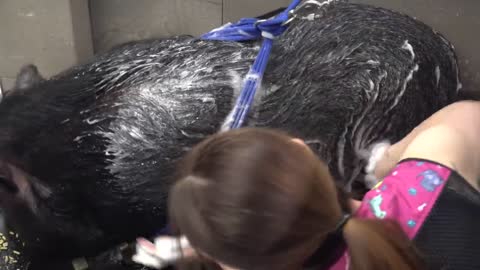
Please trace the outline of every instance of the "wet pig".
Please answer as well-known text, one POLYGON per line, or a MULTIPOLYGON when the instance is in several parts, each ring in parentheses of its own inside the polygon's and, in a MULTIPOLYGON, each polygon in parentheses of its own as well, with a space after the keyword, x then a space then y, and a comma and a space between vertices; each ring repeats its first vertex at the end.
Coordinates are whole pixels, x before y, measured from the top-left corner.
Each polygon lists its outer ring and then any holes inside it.
MULTIPOLYGON (((259 42, 242 43, 209 41, 186 37, 130 42, 98 56, 88 64, 73 67, 47 80, 40 81, 6 96, 0 105, 0 207, 4 209, 7 225, 23 237, 31 269, 40 269, 50 262, 93 256, 120 243, 133 240, 138 236, 151 236, 166 224, 166 199, 176 161, 197 142, 219 130, 230 111, 242 87, 242 82, 259 50, 259 42)), ((339 185, 350 191, 354 183, 361 183, 366 175, 363 171, 371 144, 384 140, 397 141, 434 112, 454 101, 461 87, 454 49, 447 40, 424 24, 407 16, 383 9, 359 4, 332 3, 315 10, 314 15, 299 16, 282 36, 276 40, 262 86, 248 119, 248 125, 281 129, 301 138, 328 164, 339 185)))

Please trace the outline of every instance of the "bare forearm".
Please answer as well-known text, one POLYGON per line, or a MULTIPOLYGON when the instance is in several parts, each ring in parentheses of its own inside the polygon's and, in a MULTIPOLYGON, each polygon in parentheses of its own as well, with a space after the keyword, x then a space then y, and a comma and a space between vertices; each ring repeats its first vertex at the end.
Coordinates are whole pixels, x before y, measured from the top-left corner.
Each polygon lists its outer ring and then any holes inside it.
MULTIPOLYGON (((409 133, 407 136, 397 143, 389 147, 385 152, 384 156, 377 164, 375 171, 375 176, 380 179, 386 176, 400 160, 408 147, 419 134, 435 126, 442 125, 457 129, 460 129, 467 124, 464 122, 466 121, 465 105, 471 106, 469 105, 479 106, 480 102, 466 101, 455 103, 444 108, 427 119, 409 133)), ((480 121, 478 118, 476 121, 480 121)))

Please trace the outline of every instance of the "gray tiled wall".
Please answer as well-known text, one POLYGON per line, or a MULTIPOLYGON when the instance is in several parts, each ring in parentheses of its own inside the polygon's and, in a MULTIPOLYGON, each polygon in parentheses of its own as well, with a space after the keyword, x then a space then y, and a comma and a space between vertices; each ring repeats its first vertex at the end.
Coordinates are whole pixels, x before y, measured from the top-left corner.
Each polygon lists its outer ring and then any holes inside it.
POLYGON ((92 56, 93 51, 91 37, 88 5, 87 1, 71 0, 0 0, 0 78, 3 78, 4 85, 8 88, 12 85, 13 79, 21 66, 27 63, 34 63, 38 65, 40 70, 47 75, 51 75, 92 56))
MULTIPOLYGON (((291 0, 71 0, 0 0, 0 78, 4 77, 4 83, 11 84, 16 73, 22 64, 32 62, 38 65, 41 71, 48 76, 56 73, 68 66, 87 60, 92 56, 93 48, 98 52, 104 51, 114 45, 128 40, 182 34, 198 35, 224 23, 246 16, 255 16, 288 4, 291 0)), ((406 13, 428 23, 447 36, 455 45, 460 58, 464 84, 469 89, 480 88, 480 54, 476 53, 480 45, 480 37, 477 33, 480 28, 480 0, 350 0, 390 8, 406 13)))
POLYGON ((131 40, 155 37, 161 37, 182 34, 199 35, 222 24, 222 0, 132 0, 128 1, 122 0, 91 0, 90 5, 94 43, 96 52, 103 51, 116 44, 131 40))

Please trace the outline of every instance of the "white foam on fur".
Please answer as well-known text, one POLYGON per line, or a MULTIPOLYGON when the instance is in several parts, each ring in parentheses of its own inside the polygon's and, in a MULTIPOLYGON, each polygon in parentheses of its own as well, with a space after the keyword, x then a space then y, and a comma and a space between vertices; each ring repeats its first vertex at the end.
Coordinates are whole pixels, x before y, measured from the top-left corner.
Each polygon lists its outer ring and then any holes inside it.
POLYGON ((439 65, 438 67, 437 65, 435 71, 436 81, 436 85, 438 88, 440 80, 441 76, 441 73, 439 65))
POLYGON ((409 42, 408 40, 405 40, 405 42, 402 47, 402 49, 407 50, 409 51, 412 57, 412 61, 415 60, 416 55, 415 54, 413 47, 409 42))
POLYGON ((376 167, 378 163, 383 157, 385 153, 391 145, 390 143, 386 141, 382 141, 382 142, 377 143, 372 146, 372 150, 370 152, 370 156, 368 160, 368 163, 365 169, 365 170, 367 174, 365 180, 365 184, 366 184, 368 188, 373 188, 379 181, 375 176, 374 174, 376 167))

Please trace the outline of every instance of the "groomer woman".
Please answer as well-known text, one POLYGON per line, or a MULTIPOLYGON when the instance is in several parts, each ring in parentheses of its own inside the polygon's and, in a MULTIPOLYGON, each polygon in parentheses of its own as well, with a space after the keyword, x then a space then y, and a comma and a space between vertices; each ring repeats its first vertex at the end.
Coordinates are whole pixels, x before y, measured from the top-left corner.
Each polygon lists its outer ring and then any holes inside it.
POLYGON ((445 269, 480 269, 480 196, 478 190, 480 175, 480 102, 460 102, 445 108, 425 121, 400 142, 390 147, 376 148, 374 156, 382 157, 374 167, 377 178, 383 180, 360 201, 353 200, 337 189, 325 163, 317 158, 302 141, 276 131, 257 129, 242 129, 214 135, 197 145, 185 158, 179 178, 170 195, 170 221, 191 247, 186 257, 195 258, 216 269, 263 270, 332 269, 374 270, 445 269))

